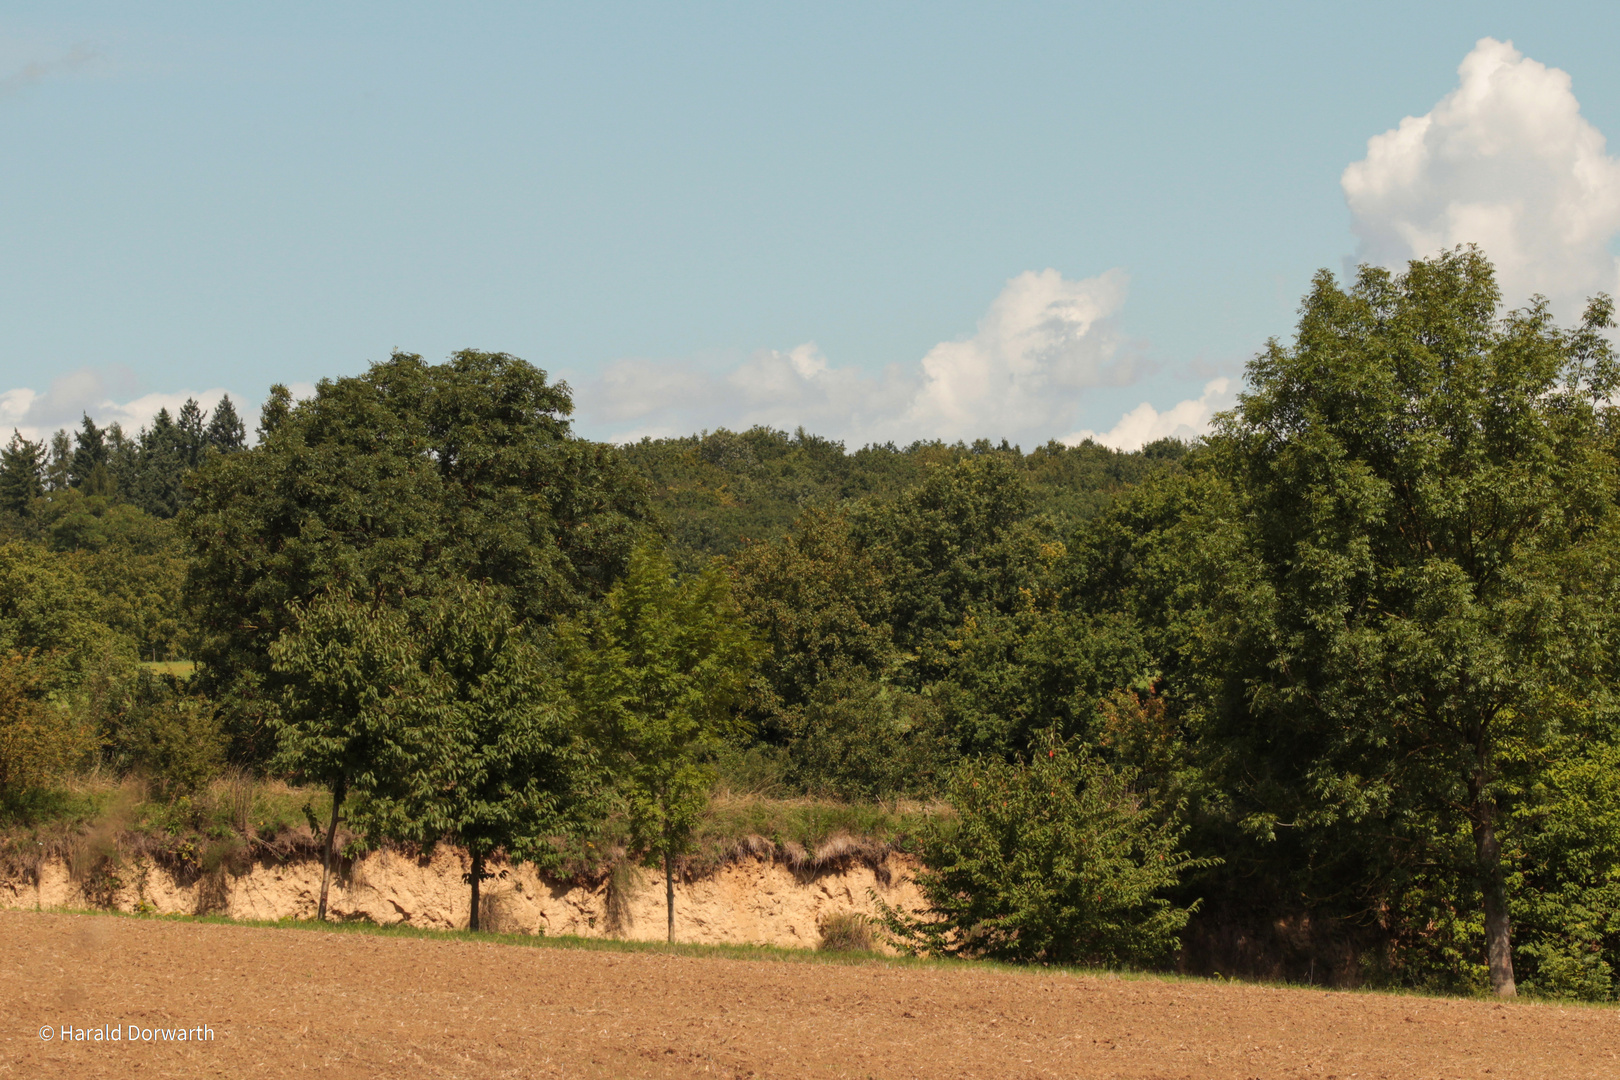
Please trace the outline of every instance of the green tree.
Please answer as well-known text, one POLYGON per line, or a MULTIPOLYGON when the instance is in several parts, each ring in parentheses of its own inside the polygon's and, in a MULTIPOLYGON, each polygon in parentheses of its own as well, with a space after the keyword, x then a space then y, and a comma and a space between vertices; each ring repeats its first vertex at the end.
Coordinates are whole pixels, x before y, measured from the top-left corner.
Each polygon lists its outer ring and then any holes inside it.
POLYGON ((891 623, 898 646, 916 655, 915 677, 927 682, 941 677, 950 666, 950 645, 968 615, 978 612, 1014 610, 1023 599, 1019 589, 1034 575, 1048 531, 1033 515, 1033 505, 1025 475, 1003 454, 987 450, 928 469, 922 482, 889 503, 868 504, 855 515, 854 539, 878 568, 892 596, 891 623))
POLYGON ((165 518, 174 517, 183 505, 182 479, 187 470, 182 434, 166 408, 160 408, 149 428, 143 428, 139 436, 135 467, 135 482, 128 496, 148 514, 165 518))
POLYGON ((1366 846, 1419 848, 1413 861, 1444 864, 1456 830, 1471 838, 1471 856, 1460 870, 1479 898, 1490 983, 1499 995, 1515 993, 1508 871, 1501 835, 1517 754, 1570 733, 1612 739, 1607 727, 1617 483, 1609 406, 1620 378, 1605 332, 1611 325, 1609 300, 1595 300, 1576 330, 1559 330, 1542 301, 1503 316, 1491 266, 1470 248, 1412 264, 1403 275, 1365 267, 1348 291, 1323 272, 1306 300, 1294 345, 1272 344, 1249 365, 1249 390, 1220 426, 1212 449, 1242 492, 1262 579, 1253 651, 1243 673, 1250 700, 1225 714, 1262 758, 1228 775, 1251 832, 1265 837, 1281 827, 1324 830, 1350 822, 1366 846))
POLYGON ((489 859, 500 850, 512 859, 551 865, 560 855, 551 838, 572 830, 592 807, 593 756, 547 676, 549 670, 529 628, 520 625, 492 587, 477 585, 455 588, 437 597, 424 620, 419 643, 425 676, 419 696, 406 707, 408 737, 418 740, 414 771, 392 778, 393 797, 379 798, 371 816, 374 828, 390 836, 409 836, 429 843, 445 838, 461 844, 469 854, 470 930, 480 930, 481 885, 490 877, 489 859))
POLYGON ((628 806, 633 844, 663 865, 669 940, 674 941, 674 864, 690 843, 691 832, 706 805, 713 777, 707 761, 723 738, 735 734, 741 722, 737 713, 751 670, 761 651, 737 608, 723 571, 715 566, 684 582, 675 581, 672 561, 660 550, 645 544, 634 551, 627 574, 586 622, 568 624, 561 631, 573 694, 604 753, 618 789, 628 806))
POLYGON ((852 543, 846 517, 814 508, 802 514, 789 533, 773 541, 747 544, 732 563, 733 593, 750 626, 769 650, 761 663, 749 708, 751 723, 769 739, 782 742, 797 734, 803 723, 803 714, 818 686, 828 679, 886 675, 898 659, 887 620, 890 598, 873 562, 852 543))
POLYGON ((1177 907, 1162 894, 1174 888, 1187 870, 1209 864, 1178 849, 1187 826, 1148 811, 1133 790, 1134 772, 1111 769, 1088 753, 1050 738, 1027 764, 980 758, 966 759, 953 774, 948 794, 956 816, 934 820, 922 840, 925 868, 915 878, 929 909, 915 917, 884 907, 883 920, 899 942, 914 951, 1054 964, 1139 965, 1162 961, 1172 950, 1193 909, 1177 907))
POLYGON ((71 465, 73 457, 73 443, 66 430, 60 429, 52 435, 45 475, 47 490, 53 492, 67 489, 71 483, 71 465))
POLYGON ((80 431, 75 436, 75 445, 69 468, 71 484, 81 488, 90 485, 98 489, 91 493, 106 494, 103 488, 107 481, 108 452, 104 433, 87 415, 83 415, 80 431))
POLYGON ((244 449, 246 445, 246 429, 228 394, 222 395, 209 418, 205 434, 206 444, 217 452, 230 453, 244 449))
POLYGON ((133 642, 142 658, 153 660, 171 659, 184 653, 180 596, 188 561, 173 522, 158 519, 127 503, 114 502, 103 496, 86 496, 77 488, 57 493, 41 505, 35 521, 52 551, 62 553, 65 561, 101 599, 100 619, 133 642))
POLYGON ((292 623, 270 647, 270 659, 282 681, 282 708, 270 714, 277 749, 271 767, 324 785, 331 792, 331 812, 323 847, 323 877, 317 917, 325 919, 335 834, 343 802, 352 795, 392 794, 400 778, 422 774, 424 766, 417 756, 432 744, 412 727, 413 706, 424 691, 417 646, 406 616, 397 610, 332 593, 291 605, 292 623))
POLYGON ((283 384, 277 383, 271 385, 267 398, 261 407, 260 421, 256 433, 260 442, 264 441, 279 428, 284 421, 290 417, 293 406, 293 399, 289 388, 283 384))
POLYGON ((805 789, 812 794, 849 799, 879 799, 932 793, 945 766, 955 758, 955 748, 945 737, 938 715, 939 708, 932 698, 858 672, 820 681, 807 703, 789 749, 795 772, 805 789))
POLYGON ((186 692, 185 683, 173 676, 157 675, 143 668, 113 689, 115 697, 102 720, 103 760, 122 771, 143 776, 160 797, 170 799, 197 793, 222 772, 224 741, 216 711, 209 701, 186 692))
POLYGON ((177 416, 175 426, 182 467, 187 470, 194 468, 200 463, 208 442, 206 432, 206 414, 194 398, 188 398, 183 404, 177 416))
POLYGON ((196 495, 181 521, 197 555, 187 585, 200 636, 198 651, 208 694, 231 702, 239 757, 257 757, 267 709, 278 693, 266 650, 288 623, 288 605, 334 588, 414 607, 456 581, 489 581, 520 621, 539 628, 598 599, 623 570, 631 545, 648 526, 644 486, 610 448, 573 437, 567 418, 573 406, 567 387, 513 356, 466 351, 439 366, 399 353, 359 377, 322 381, 311 399, 293 405, 288 396, 271 395, 259 444, 245 452, 212 456, 195 474, 196 495))
POLYGON ((46 451, 45 445, 24 439, 14 428, 12 440, 0 453, 0 508, 12 513, 25 516, 29 513, 34 500, 44 493, 44 470, 46 451))
POLYGON ((58 701, 50 700, 56 679, 53 666, 32 652, 0 652, 0 806, 45 784, 88 757, 94 742, 80 721, 58 701))
POLYGON ((65 557, 24 541, 0 544, 0 654, 36 655, 57 672, 52 688, 65 689, 77 687, 103 654, 130 655, 129 643, 103 622, 101 601, 65 557))

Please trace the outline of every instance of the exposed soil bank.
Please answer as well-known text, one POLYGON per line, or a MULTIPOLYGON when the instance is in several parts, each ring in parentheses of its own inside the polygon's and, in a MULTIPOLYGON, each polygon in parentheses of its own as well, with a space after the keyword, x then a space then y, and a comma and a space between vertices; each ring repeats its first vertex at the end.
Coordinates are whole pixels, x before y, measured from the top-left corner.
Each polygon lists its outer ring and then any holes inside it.
MULTIPOLYGON (((745 943, 814 948, 820 940, 818 925, 829 914, 872 912, 871 890, 892 906, 915 910, 920 904, 907 857, 894 854, 816 872, 797 871, 772 858, 747 858, 725 865, 709 877, 676 884, 676 937, 694 943, 745 943)), ((42 859, 36 872, 0 876, 0 907, 28 909, 97 906, 119 910, 193 914, 210 912, 244 920, 313 919, 317 910, 321 876, 320 859, 298 856, 286 861, 255 862, 238 875, 223 867, 213 874, 176 875, 152 861, 135 856, 122 859, 113 876, 76 881, 64 859, 42 859)), ((481 927, 502 932, 662 940, 666 932, 662 879, 649 871, 620 875, 621 888, 606 879, 594 884, 551 881, 528 866, 497 865, 483 888, 481 927)), ((423 859, 385 850, 360 857, 333 880, 328 917, 443 929, 466 928, 470 914, 469 861, 464 852, 441 845, 423 859)))
POLYGON ((0 1076, 109 1080, 151 1076, 467 1078, 916 1078, 1349 1079, 1610 1080, 1620 1074, 1620 1013, 1618 1009, 1421 998, 1210 982, 1110 978, 965 965, 925 967, 747 960, 587 950, 13 911, 0 913, 0 1076), (148 1031, 209 1029, 211 1040, 128 1042, 129 1024, 148 1031), (122 1041, 61 1038, 62 1029, 88 1033, 103 1025, 119 1027, 122 1041))

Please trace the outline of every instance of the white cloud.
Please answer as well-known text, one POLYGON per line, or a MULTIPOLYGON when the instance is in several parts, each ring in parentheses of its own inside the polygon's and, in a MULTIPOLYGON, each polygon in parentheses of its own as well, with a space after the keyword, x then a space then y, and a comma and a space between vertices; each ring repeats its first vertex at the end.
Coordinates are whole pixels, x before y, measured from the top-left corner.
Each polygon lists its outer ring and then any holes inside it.
POLYGON ((790 429, 799 426, 858 446, 871 442, 990 437, 1036 445, 1072 428, 1089 390, 1132 382, 1140 367, 1139 350, 1126 340, 1113 320, 1125 301, 1128 279, 1121 269, 1078 281, 1065 280, 1055 269, 1020 274, 1007 283, 969 338, 937 344, 916 365, 893 365, 878 375, 832 365, 813 342, 785 351, 763 350, 728 372, 711 373, 689 364, 628 360, 614 364, 579 396, 584 420, 612 429, 615 442, 716 427, 744 428, 758 424, 790 429))
MULTIPOLYGON (((27 387, 0 392, 0 443, 9 438, 13 427, 27 439, 48 439, 57 428, 76 429, 87 414, 100 426, 121 425, 126 434, 134 435, 164 408, 174 417, 187 399, 192 397, 210 414, 227 390, 217 387, 199 391, 183 390, 171 393, 149 393, 121 401, 117 399, 130 392, 131 376, 122 370, 101 371, 87 368, 57 377, 43 394, 27 387)), ((233 393, 232 403, 251 430, 253 417, 252 403, 233 393)))
POLYGON ((1618 291, 1620 267, 1608 244, 1620 229, 1620 162, 1607 154, 1604 136, 1582 116, 1567 73, 1524 57, 1510 43, 1484 37, 1459 66, 1460 84, 1424 116, 1404 118, 1398 127, 1369 140, 1367 157, 1347 167, 1341 181, 1359 240, 1357 261, 1393 267, 1458 244, 1477 243, 1496 266, 1506 302, 1521 306, 1533 292, 1547 295, 1560 319, 1575 318, 1591 293, 1618 291))
POLYGON ((1216 378, 1205 385, 1203 394, 1199 398, 1182 401, 1161 413, 1146 401, 1124 415, 1111 430, 1101 433, 1088 430, 1079 431, 1060 440, 1069 445, 1076 445, 1088 439, 1097 443, 1120 450, 1135 450, 1148 443, 1163 438, 1194 440, 1208 433, 1211 420, 1216 413, 1235 404, 1236 397, 1228 378, 1216 378))

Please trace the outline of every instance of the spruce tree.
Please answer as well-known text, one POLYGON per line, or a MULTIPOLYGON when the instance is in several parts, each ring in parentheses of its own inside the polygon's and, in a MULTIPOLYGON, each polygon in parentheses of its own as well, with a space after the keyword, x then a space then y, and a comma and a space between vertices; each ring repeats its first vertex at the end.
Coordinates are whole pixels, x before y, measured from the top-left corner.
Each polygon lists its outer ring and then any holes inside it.
POLYGON ((59 429, 51 438, 48 462, 45 475, 47 489, 52 492, 66 490, 71 484, 71 462, 73 454, 72 442, 66 430, 59 429))
POLYGON ((206 415, 194 398, 188 398, 182 406, 176 420, 177 440, 183 469, 195 468, 199 463, 207 443, 206 424, 206 415))
POLYGON ((184 461, 183 435, 164 407, 155 416, 151 427, 141 432, 138 471, 139 479, 133 500, 146 512, 158 517, 173 517, 180 508, 182 500, 181 480, 186 468, 184 461))
POLYGON ((207 445, 221 453, 229 453, 244 449, 246 445, 246 429, 228 395, 223 395, 213 411, 207 427, 205 436, 207 445))
POLYGON ((43 444, 24 439, 15 428, 12 440, 0 453, 0 508, 21 515, 27 515, 34 499, 44 493, 44 478, 45 448, 43 444))
POLYGON ((105 469, 108 455, 103 431, 85 413, 80 431, 75 435, 75 446, 69 465, 69 483, 75 487, 83 487, 99 465, 105 469))

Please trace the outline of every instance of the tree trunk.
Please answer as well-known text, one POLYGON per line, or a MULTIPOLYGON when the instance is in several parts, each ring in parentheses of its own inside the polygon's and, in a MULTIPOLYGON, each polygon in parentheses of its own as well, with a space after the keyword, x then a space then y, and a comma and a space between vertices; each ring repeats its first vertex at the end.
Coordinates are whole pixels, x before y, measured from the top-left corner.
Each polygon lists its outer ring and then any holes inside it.
POLYGON ((664 846, 663 857, 666 891, 667 939, 669 943, 674 943, 674 917, 673 913, 674 905, 671 840, 669 827, 666 822, 664 829, 664 846))
POLYGON ((1496 803, 1478 778, 1470 782, 1472 830, 1475 843, 1479 882, 1482 892, 1488 965, 1492 990, 1500 996, 1511 997, 1516 995, 1511 942, 1511 930, 1499 842, 1495 834, 1496 803))
POLYGON ((332 790, 333 800, 329 825, 324 844, 323 874, 318 909, 318 921, 325 921, 328 903, 328 893, 336 826, 339 818, 339 809, 346 793, 346 780, 340 777, 335 783, 332 790))
POLYGON ((479 912, 481 897, 481 882, 483 878, 484 866, 484 855, 476 850, 471 855, 471 911, 469 923, 469 930, 476 932, 480 930, 479 912))

